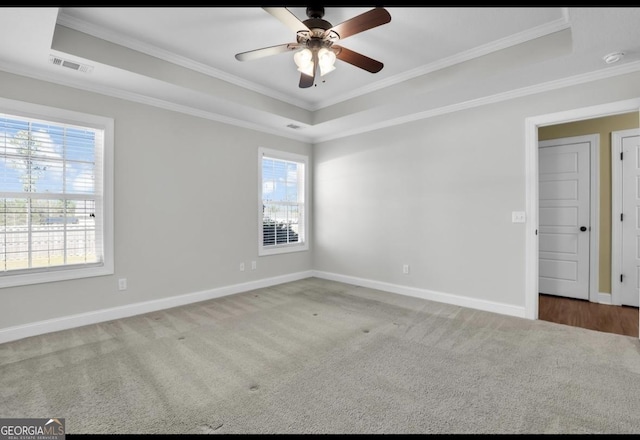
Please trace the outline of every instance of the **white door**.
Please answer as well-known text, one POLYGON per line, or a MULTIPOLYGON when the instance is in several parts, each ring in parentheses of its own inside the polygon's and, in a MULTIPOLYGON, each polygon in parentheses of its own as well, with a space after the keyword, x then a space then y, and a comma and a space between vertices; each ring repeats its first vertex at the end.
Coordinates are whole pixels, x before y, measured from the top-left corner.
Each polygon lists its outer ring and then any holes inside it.
POLYGON ((590 185, 592 136, 580 136, 539 142, 539 293, 589 300, 590 282, 590 236, 591 200, 590 185))
POLYGON ((614 183, 614 188, 620 193, 618 197, 614 197, 614 207, 613 211, 614 231, 617 226, 620 232, 619 239, 614 239, 614 252, 616 252, 617 242, 621 260, 619 264, 613 264, 615 271, 612 275, 612 281, 619 304, 638 307, 640 302, 640 129, 630 129, 612 133, 612 148, 614 163, 614 179, 619 181, 614 183), (620 173, 616 173, 616 166, 620 173), (615 203, 616 198, 619 203, 615 203))

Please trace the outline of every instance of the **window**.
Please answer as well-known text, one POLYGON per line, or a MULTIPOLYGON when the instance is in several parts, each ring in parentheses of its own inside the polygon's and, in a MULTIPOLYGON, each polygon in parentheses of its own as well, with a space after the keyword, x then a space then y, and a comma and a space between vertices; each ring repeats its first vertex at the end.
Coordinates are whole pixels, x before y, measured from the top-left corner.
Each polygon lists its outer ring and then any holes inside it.
POLYGON ((279 151, 260 148, 259 153, 260 186, 259 227, 259 255, 263 255, 308 250, 307 233, 308 229, 307 184, 307 157, 301 155, 279 151))
POLYGON ((0 287, 4 287, 110 274, 113 273, 112 240, 112 144, 113 120, 95 116, 0 98, 0 287))

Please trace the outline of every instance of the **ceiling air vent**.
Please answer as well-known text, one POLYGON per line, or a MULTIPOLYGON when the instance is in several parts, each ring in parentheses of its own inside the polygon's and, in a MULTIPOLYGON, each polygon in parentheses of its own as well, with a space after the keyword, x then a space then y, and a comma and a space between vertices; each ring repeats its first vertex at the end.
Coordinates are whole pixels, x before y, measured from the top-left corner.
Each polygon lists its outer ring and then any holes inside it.
POLYGON ((59 56, 50 55, 49 60, 52 64, 68 68, 85 73, 89 73, 93 70, 93 66, 81 64, 58 57, 59 56))
POLYGON ((288 124, 287 127, 293 129, 298 129, 302 127, 298 125, 297 125, 290 123, 292 124, 288 124))

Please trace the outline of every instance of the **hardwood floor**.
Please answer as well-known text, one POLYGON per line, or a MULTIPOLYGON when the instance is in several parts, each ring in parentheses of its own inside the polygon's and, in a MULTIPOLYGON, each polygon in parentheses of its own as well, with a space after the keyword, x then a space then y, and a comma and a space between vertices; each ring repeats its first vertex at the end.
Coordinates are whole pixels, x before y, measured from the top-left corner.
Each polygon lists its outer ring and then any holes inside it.
POLYGON ((539 294, 539 319, 547 321, 605 332, 637 337, 639 336, 639 309, 635 307, 600 304, 587 301, 543 294, 539 294))

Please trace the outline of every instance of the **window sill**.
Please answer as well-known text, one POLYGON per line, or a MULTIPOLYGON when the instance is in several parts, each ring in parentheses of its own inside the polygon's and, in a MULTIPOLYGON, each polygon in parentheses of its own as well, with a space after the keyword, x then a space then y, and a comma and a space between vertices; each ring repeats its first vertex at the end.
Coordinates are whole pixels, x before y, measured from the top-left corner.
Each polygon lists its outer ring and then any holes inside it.
POLYGON ((308 250, 308 246, 307 242, 302 244, 284 245, 264 247, 260 247, 258 251, 258 255, 261 256, 274 255, 288 253, 299 252, 308 250))
POLYGON ((17 274, 5 274, 0 277, 0 288, 21 286, 61 281, 84 278, 111 275, 115 272, 112 269, 104 265, 93 265, 95 266, 76 268, 55 269, 39 272, 29 272, 17 274))

